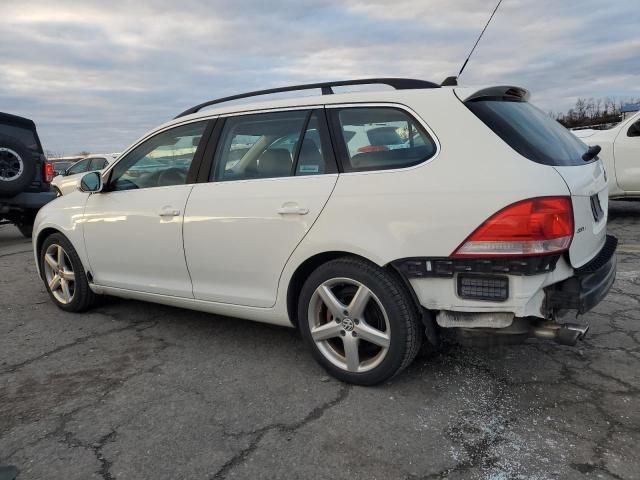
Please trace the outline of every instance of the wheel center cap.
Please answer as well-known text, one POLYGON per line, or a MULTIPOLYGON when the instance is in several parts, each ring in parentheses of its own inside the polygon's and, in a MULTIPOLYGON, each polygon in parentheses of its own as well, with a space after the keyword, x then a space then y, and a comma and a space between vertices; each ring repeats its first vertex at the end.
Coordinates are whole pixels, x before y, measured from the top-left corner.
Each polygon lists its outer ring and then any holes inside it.
POLYGON ((354 327, 354 323, 353 320, 347 317, 344 317, 342 321, 342 328, 347 331, 352 331, 354 327))

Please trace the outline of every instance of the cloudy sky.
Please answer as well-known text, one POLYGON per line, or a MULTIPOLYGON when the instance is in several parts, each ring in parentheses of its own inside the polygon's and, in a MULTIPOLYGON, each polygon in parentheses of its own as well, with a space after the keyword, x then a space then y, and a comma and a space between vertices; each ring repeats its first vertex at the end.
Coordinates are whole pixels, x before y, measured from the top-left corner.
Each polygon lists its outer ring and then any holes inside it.
MULTIPOLYGON (((36 121, 45 148, 62 155, 84 150, 96 152, 120 151, 147 130, 171 118, 185 108, 202 101, 239 92, 296 83, 375 76, 401 76, 439 81, 457 72, 495 3, 481 0, 185 0, 132 1, 120 0, 44 1, 0 0, 0 110, 30 117, 36 121)), ((511 83, 531 89, 534 102, 547 110, 564 111, 579 97, 610 96, 620 98, 640 96, 640 11, 636 0, 505 0, 460 81, 465 84, 511 83)))

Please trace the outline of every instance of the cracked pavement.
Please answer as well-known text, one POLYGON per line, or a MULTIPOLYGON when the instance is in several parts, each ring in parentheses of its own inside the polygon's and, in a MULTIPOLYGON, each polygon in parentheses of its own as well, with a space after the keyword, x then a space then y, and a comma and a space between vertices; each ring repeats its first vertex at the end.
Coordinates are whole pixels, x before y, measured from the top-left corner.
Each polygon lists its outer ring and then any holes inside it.
POLYGON ((574 348, 531 340, 527 344, 483 350, 451 346, 435 356, 418 358, 404 373, 383 386, 368 388, 347 386, 328 377, 312 359, 294 330, 134 301, 107 299, 85 315, 68 314, 53 306, 36 274, 29 243, 11 226, 0 227, 0 463, 18 466, 20 479, 240 479, 244 478, 423 479, 633 479, 640 473, 640 252, 640 202, 611 202, 609 231, 620 238, 618 273, 613 290, 604 302, 579 320, 592 324, 586 340, 574 348))

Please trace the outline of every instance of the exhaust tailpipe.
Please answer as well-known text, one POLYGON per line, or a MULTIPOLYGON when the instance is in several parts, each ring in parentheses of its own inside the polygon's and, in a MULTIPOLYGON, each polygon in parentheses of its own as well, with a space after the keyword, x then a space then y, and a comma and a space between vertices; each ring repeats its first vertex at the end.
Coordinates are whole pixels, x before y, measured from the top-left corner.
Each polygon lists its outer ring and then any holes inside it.
POLYGON ((559 344, 573 346, 580 340, 584 338, 589 329, 589 325, 583 325, 568 323, 560 325, 554 324, 531 328, 530 335, 537 338, 552 340, 559 344))

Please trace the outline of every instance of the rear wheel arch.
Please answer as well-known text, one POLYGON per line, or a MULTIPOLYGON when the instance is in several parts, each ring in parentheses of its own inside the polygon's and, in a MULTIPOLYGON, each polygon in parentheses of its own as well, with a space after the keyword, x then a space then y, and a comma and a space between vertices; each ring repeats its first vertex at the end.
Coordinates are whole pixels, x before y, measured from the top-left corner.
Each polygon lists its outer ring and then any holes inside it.
POLYGON ((346 251, 330 251, 317 254, 310 257, 300 264, 296 269, 290 279, 287 291, 287 311, 290 321, 298 329, 298 320, 297 315, 299 295, 306 280, 313 271, 323 264, 335 259, 344 257, 355 258, 365 261, 380 267, 380 265, 365 257, 346 251))

